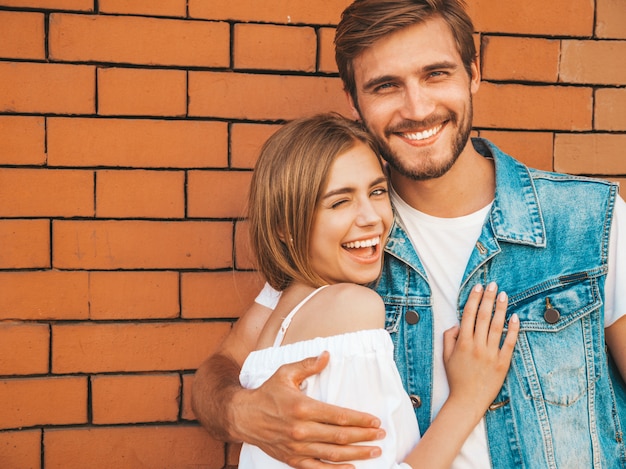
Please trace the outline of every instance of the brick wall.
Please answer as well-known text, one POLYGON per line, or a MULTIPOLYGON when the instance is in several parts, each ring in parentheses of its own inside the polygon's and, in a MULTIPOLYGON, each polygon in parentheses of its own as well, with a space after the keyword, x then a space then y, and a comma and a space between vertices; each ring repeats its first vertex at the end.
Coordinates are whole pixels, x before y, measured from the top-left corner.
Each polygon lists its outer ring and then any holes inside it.
MULTIPOLYGON (((260 286, 246 250, 246 224, 242 217, 245 194, 258 148, 283 120, 323 110, 348 111, 333 60, 332 40, 336 21, 349 0, 0 0, 0 404, 0 466, 4 468, 220 468, 237 463, 236 449, 211 440, 196 423, 188 401, 194 369, 210 354, 260 286)), ((487 137, 532 166, 617 180, 626 178, 626 10, 622 0, 471 0, 470 6, 478 31, 484 81, 475 102, 476 133, 487 137)))

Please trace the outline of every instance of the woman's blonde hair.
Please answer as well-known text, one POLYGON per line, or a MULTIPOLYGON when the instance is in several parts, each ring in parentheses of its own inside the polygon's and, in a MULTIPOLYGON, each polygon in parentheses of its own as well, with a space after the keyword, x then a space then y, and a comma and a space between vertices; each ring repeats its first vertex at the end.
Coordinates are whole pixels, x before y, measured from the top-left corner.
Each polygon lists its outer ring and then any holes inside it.
POLYGON ((327 182, 329 170, 336 157, 350 150, 359 142, 366 144, 376 153, 375 145, 369 135, 360 125, 337 114, 322 114, 299 119, 286 124, 270 137, 263 146, 252 177, 248 205, 251 244, 256 258, 257 268, 274 289, 282 291, 295 280, 318 287, 325 283, 312 268, 309 257, 310 235, 318 199, 327 182))

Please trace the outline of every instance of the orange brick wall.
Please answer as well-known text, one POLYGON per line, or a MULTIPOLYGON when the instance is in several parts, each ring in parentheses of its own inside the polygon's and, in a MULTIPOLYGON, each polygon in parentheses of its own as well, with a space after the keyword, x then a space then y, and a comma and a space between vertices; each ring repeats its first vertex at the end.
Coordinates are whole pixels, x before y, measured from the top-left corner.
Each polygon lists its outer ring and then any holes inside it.
MULTIPOLYGON (((232 323, 253 299, 260 285, 246 248, 245 195, 258 148, 282 121, 321 110, 348 110, 336 73, 332 43, 335 22, 350 0, 159 0, 0 0, 0 404, 0 468, 221 468, 237 464, 237 448, 211 440, 195 421, 188 400, 194 370, 215 348, 232 323)), ((475 133, 488 137, 531 166, 618 180, 626 178, 626 9, 616 0, 470 0, 470 7, 478 32, 484 82, 475 101, 475 133)))

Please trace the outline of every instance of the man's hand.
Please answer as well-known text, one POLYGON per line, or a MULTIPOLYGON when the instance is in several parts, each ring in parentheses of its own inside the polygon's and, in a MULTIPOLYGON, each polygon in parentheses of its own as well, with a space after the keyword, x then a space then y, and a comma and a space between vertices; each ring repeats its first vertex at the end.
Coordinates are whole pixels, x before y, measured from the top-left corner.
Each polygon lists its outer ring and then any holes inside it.
POLYGON ((275 374, 256 390, 241 390, 233 394, 229 407, 230 432, 233 437, 259 447, 274 458, 300 469, 317 469, 324 468, 343 469, 354 468, 351 464, 340 465, 323 463, 322 460, 337 462, 374 458, 380 456, 380 448, 373 446, 352 445, 358 442, 371 441, 385 437, 384 430, 380 429, 380 420, 368 414, 323 403, 305 396, 300 389, 300 385, 307 377, 321 372, 328 363, 329 354, 325 352, 319 356, 285 365, 278 369, 275 374))
POLYGON ((346 469, 354 467, 348 464, 332 465, 320 460, 337 462, 370 458, 379 456, 380 448, 373 446, 357 446, 352 443, 371 441, 385 437, 379 419, 370 415, 326 404, 306 397, 299 388, 301 384, 307 377, 320 373, 326 366, 330 357, 327 353, 282 367, 258 389, 250 390, 242 388, 239 382, 239 372, 246 357, 255 347, 260 332, 271 313, 270 309, 254 303, 248 311, 239 319, 214 355, 208 358, 196 371, 192 393, 192 405, 196 416, 201 424, 214 438, 224 441, 244 441, 259 447, 273 457, 299 469, 346 469))

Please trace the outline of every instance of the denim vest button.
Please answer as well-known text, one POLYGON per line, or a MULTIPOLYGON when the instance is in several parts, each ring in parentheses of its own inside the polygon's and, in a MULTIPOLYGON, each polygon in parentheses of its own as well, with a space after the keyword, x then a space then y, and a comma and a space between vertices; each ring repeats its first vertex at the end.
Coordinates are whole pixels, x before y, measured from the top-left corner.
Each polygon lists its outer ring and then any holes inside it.
POLYGON ((422 402, 420 397, 416 395, 410 395, 410 399, 412 404, 414 408, 418 408, 421 407, 422 402))
POLYGON ((508 404, 509 404, 510 400, 511 399, 506 399, 506 400, 499 402, 495 402, 491 404, 488 408, 489 411, 494 411, 503 407, 508 404))
POLYGON ((554 324, 559 321, 560 317, 560 312, 554 308, 551 302, 549 296, 546 299, 546 308, 544 312, 544 318, 546 322, 550 324, 554 324))
POLYGON ((420 318, 419 314, 416 311, 410 310, 406 312, 405 319, 408 324, 413 325, 417 324, 419 322, 420 318))
POLYGON ((554 324, 558 322, 560 318, 560 313, 558 310, 551 308, 545 310, 544 314, 544 318, 546 322, 550 324, 554 324))

